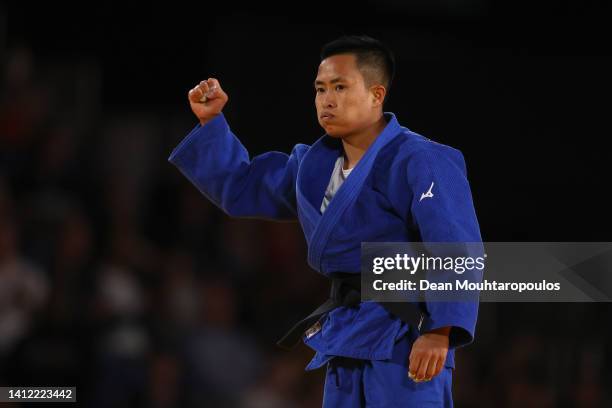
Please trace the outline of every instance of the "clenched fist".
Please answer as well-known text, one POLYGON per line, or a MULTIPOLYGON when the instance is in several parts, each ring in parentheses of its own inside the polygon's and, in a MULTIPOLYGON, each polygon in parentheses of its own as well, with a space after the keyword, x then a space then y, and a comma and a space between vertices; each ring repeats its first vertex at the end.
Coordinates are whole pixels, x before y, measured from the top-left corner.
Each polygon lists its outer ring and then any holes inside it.
POLYGON ((413 345, 409 358, 409 371, 408 376, 416 382, 428 381, 440 373, 444 366, 449 346, 449 339, 450 327, 444 327, 423 334, 416 339, 413 345))
POLYGON ((227 94, 221 88, 218 80, 214 78, 210 78, 207 80, 202 81, 188 92, 188 97, 192 111, 196 116, 202 125, 203 125, 211 120, 220 113, 229 99, 227 94))

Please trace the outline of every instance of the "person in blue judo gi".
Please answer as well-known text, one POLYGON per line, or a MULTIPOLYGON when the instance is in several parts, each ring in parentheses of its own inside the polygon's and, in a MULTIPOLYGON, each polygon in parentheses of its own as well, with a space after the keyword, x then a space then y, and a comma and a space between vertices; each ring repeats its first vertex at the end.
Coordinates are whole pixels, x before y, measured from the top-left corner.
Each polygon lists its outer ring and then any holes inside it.
POLYGON ((289 154, 272 151, 252 158, 231 129, 222 112, 229 98, 216 78, 202 81, 187 93, 190 107, 200 122, 175 148, 168 159, 212 202, 230 216, 282 220, 299 218, 308 246, 308 263, 314 269, 332 280, 332 295, 328 301, 286 335, 278 344, 290 348, 296 340, 302 340, 316 352, 306 370, 326 366, 323 407, 452 407, 451 381, 455 349, 473 341, 478 309, 478 302, 421 302, 416 320, 409 317, 409 309, 394 310, 378 302, 360 302, 354 278, 360 274, 360 249, 363 242, 482 242, 462 152, 435 142, 401 126, 395 114, 382 110, 394 76, 395 66, 393 54, 383 43, 366 36, 345 36, 324 45, 314 85, 318 121, 326 133, 311 145, 297 144, 289 154))

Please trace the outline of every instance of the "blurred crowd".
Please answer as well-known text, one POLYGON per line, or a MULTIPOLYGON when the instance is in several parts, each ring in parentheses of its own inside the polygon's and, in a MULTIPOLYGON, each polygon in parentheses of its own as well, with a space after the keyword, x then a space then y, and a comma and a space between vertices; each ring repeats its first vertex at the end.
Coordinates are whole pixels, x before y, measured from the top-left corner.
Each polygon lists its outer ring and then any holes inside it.
MULTIPOLYGON (((297 320, 307 314, 327 297, 327 281, 307 267, 304 240, 298 224, 230 219, 214 207, 166 161, 171 149, 194 125, 184 105, 168 112, 115 109, 102 103, 103 76, 95 60, 37 58, 26 45, 5 49, 1 70, 0 99, 0 385, 43 385, 76 386, 78 402, 87 407, 243 407, 247 408, 318 407, 321 403, 324 371, 303 371, 313 352, 302 345, 290 354, 274 347, 274 342, 297 320)), ((514 305, 482 304, 476 343, 458 351, 453 385, 457 407, 610 407, 612 376, 606 369, 612 353, 610 329, 598 323, 611 310, 605 305, 564 304, 546 305, 514 305)))

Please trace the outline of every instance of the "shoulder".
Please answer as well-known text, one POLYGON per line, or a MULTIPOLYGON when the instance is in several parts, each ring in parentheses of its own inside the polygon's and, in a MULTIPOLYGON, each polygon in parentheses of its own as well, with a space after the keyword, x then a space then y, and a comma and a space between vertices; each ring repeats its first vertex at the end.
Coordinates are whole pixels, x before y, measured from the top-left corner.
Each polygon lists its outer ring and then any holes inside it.
POLYGON ((409 168, 419 169, 451 165, 456 166, 460 169, 465 170, 465 162, 462 152, 458 149, 438 142, 404 127, 402 127, 400 133, 381 151, 381 157, 376 161, 393 171, 409 168))

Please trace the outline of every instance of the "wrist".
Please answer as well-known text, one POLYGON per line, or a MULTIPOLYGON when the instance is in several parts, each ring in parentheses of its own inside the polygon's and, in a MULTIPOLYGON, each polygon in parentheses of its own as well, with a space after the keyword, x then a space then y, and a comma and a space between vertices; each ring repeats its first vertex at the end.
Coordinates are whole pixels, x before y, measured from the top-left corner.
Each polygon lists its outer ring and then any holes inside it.
POLYGON ((201 126, 203 126, 212 121, 220 115, 222 113, 218 113, 211 116, 202 117, 198 117, 199 122, 201 126))
POLYGON ((207 123, 211 121, 211 119, 209 118, 207 119, 200 119, 199 122, 202 127, 206 125, 207 123))
POLYGON ((433 329, 427 332, 427 333, 431 333, 443 335, 448 337, 450 334, 451 328, 453 327, 449 326, 445 326, 447 327, 436 328, 438 329, 433 329))

